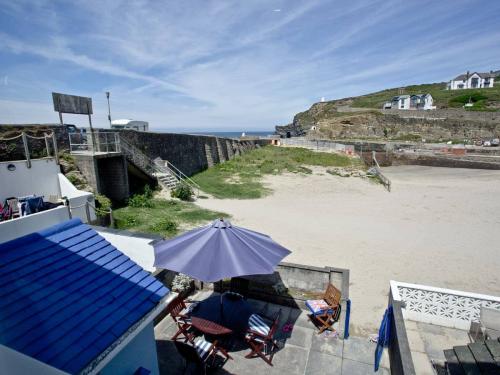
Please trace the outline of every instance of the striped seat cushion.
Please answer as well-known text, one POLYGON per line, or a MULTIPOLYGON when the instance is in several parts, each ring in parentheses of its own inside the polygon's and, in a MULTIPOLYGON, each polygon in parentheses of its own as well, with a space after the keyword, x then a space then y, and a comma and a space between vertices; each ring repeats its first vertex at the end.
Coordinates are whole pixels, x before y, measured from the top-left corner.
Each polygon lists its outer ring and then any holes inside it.
POLYGON ((208 357, 210 348, 212 345, 211 343, 207 341, 202 338, 199 338, 194 342, 194 346, 198 354, 202 360, 204 360, 208 357))
POLYGON ((249 329, 260 334, 264 336, 266 336, 269 334, 270 328, 264 320, 257 314, 252 314, 249 319, 249 329))
POLYGON ((195 303, 188 304, 180 313, 180 315, 184 316, 189 317, 196 307, 197 307, 198 303, 199 302, 193 302, 195 303))
POLYGON ((306 305, 309 309, 314 315, 322 314, 326 312, 330 309, 330 306, 323 300, 307 300, 305 303, 306 305))

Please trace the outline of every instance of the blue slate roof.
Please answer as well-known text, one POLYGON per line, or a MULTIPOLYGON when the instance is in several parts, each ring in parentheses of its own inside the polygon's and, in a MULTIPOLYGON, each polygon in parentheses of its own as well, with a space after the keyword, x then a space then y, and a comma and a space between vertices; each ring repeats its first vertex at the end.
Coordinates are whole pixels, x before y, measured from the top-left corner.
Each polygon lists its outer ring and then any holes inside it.
POLYGON ((0 343, 11 348, 69 373, 78 373, 118 338, 155 307, 162 298, 170 292, 167 288, 108 242, 89 226, 76 218, 49 228, 0 244, 0 343))

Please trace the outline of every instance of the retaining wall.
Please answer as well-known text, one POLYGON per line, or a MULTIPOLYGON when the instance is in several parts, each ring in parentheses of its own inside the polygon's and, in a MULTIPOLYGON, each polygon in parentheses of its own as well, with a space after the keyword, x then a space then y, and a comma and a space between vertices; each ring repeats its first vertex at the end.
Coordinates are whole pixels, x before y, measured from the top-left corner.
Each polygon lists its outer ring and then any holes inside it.
POLYGON ((131 130, 122 130, 119 135, 123 137, 130 143, 141 150, 152 159, 159 157, 170 162, 188 176, 192 175, 218 163, 226 161, 249 150, 265 145, 270 144, 270 140, 239 140, 209 136, 167 133, 139 132, 131 130))
POLYGON ((419 110, 382 110, 382 114, 398 115, 404 118, 417 118, 438 119, 457 119, 500 123, 500 112, 494 112, 468 111, 457 108, 450 108, 446 109, 427 110, 425 111, 419 110))
POLYGON ((477 161, 443 156, 419 155, 412 155, 407 153, 401 154, 394 153, 392 159, 392 165, 415 165, 439 167, 458 168, 479 169, 496 170, 500 170, 500 163, 496 162, 477 161))

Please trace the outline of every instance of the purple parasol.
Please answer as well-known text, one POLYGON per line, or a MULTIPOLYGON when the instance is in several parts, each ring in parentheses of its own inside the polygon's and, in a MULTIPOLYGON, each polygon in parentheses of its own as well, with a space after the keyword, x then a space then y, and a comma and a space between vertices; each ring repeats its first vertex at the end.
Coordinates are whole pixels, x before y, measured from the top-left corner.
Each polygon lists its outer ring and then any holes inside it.
POLYGON ((177 237, 154 244, 155 258, 154 267, 166 269, 182 273, 205 282, 215 282, 226 278, 259 274, 272 274, 276 266, 290 251, 273 241, 269 236, 236 226, 232 226, 230 222, 220 219, 206 226, 189 231, 177 237))

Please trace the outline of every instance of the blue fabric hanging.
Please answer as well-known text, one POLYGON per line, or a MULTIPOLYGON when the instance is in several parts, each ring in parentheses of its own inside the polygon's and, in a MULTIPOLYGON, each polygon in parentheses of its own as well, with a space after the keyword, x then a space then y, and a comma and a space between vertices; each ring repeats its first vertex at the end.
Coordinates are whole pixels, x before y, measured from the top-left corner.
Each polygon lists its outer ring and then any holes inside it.
POLYGON ((377 342, 377 346, 375 352, 375 356, 374 371, 378 371, 384 347, 386 347, 389 345, 391 338, 391 328, 393 320, 393 308, 391 304, 386 310, 382 321, 380 326, 379 331, 377 342))

